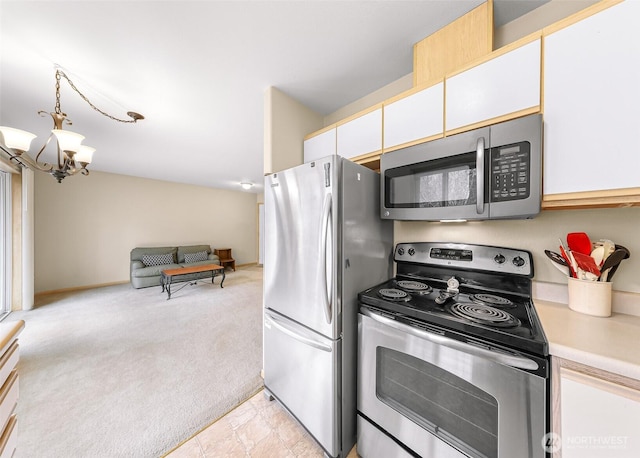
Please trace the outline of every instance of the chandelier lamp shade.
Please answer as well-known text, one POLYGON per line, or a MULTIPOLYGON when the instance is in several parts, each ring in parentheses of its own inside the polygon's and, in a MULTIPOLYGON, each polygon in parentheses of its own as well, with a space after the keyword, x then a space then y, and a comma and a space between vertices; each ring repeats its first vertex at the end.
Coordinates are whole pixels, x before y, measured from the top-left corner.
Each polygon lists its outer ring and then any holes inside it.
POLYGON ((46 114, 50 115, 53 121, 53 128, 50 135, 34 157, 28 154, 32 141, 37 136, 26 131, 10 127, 0 126, 0 149, 9 156, 9 160, 25 168, 50 173, 60 184, 64 178, 80 173, 84 175, 89 175, 88 165, 92 162, 92 158, 95 148, 81 144, 85 137, 80 134, 67 130, 63 130, 63 124, 70 125, 72 124, 60 107, 60 82, 63 77, 75 92, 79 94, 92 108, 101 114, 116 121, 126 123, 133 123, 145 118, 141 114, 131 111, 126 114, 132 119, 120 119, 104 112, 91 103, 86 96, 79 91, 73 83, 61 69, 56 68, 56 103, 54 112, 39 111, 38 114, 42 116, 46 114), (57 146, 57 163, 48 163, 43 161, 41 157, 46 148, 53 140, 57 146))

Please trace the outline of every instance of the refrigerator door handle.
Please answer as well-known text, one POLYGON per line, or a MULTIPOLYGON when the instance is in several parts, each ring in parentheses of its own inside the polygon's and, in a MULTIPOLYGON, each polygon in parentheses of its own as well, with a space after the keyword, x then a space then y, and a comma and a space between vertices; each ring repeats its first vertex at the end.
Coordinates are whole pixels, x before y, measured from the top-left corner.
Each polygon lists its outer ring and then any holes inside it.
POLYGON ((331 352, 332 350, 331 346, 309 336, 302 335, 285 322, 267 311, 265 313, 265 327, 273 326, 294 339, 304 344, 326 352, 331 352))
POLYGON ((322 220, 321 251, 320 255, 322 264, 320 274, 323 282, 324 290, 322 295, 324 306, 326 322, 330 325, 332 321, 332 300, 331 295, 332 289, 333 267, 333 258, 327 264, 327 257, 332 254, 333 246, 329 247, 330 240, 332 241, 330 232, 332 227, 332 196, 329 192, 325 197, 322 220), (327 272, 328 265, 331 271, 327 272))

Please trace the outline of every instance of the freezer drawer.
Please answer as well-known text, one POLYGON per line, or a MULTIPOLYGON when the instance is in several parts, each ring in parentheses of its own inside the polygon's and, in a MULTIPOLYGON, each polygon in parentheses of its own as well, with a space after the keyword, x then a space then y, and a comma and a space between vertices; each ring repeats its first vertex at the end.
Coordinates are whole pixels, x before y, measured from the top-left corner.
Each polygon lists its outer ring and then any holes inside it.
POLYGON ((337 456, 340 452, 340 410, 338 401, 341 397, 339 379, 339 358, 342 340, 332 341, 308 329, 285 317, 267 309, 264 318, 264 349, 265 389, 289 410, 325 450, 331 456, 337 456))

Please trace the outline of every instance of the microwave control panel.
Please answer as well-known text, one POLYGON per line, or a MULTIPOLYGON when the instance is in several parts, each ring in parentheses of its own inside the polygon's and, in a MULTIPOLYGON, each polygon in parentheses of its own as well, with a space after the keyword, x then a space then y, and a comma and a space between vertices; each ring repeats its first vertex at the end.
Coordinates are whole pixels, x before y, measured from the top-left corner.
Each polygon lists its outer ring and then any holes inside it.
POLYGON ((491 202, 501 202, 525 199, 529 197, 530 191, 530 142, 521 142, 513 144, 495 147, 491 148, 490 160, 491 174, 491 185, 490 198, 491 202))

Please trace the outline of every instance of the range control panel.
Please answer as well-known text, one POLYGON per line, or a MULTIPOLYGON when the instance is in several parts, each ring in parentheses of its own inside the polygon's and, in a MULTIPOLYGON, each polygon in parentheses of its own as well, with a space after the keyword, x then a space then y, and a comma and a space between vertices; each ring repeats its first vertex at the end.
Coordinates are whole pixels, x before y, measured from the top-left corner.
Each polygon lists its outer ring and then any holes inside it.
POLYGON ((499 202, 523 199, 527 198, 530 193, 530 142, 521 142, 513 144, 491 148, 490 160, 491 174, 491 187, 490 196, 491 202, 499 202))
POLYGON ((529 251, 503 247, 467 244, 432 242, 419 242, 415 243, 397 243, 393 259, 397 262, 407 262, 418 264, 456 268, 468 268, 481 271, 513 274, 533 277, 533 258, 529 251))

